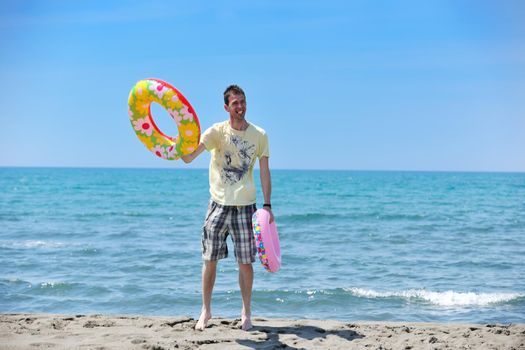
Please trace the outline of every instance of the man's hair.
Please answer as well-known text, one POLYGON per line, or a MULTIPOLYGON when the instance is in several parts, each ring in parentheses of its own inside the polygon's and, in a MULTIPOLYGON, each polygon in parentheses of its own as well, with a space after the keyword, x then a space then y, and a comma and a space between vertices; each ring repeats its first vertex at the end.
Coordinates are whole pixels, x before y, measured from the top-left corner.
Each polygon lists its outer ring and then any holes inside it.
POLYGON ((229 97, 232 95, 241 95, 245 97, 246 99, 246 96, 242 88, 237 85, 229 85, 224 92, 224 102, 227 106, 229 103, 229 97))

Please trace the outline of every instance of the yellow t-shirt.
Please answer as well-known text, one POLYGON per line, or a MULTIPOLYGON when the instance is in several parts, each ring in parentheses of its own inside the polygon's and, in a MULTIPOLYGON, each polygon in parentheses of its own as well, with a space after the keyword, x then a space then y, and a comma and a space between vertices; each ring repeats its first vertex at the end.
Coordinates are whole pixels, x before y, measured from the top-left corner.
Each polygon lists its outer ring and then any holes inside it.
POLYGON ((268 139, 266 133, 262 128, 250 123, 247 129, 243 131, 232 129, 228 120, 223 122, 215 124, 204 132, 201 137, 201 142, 211 154, 209 173, 210 193, 213 201, 223 205, 248 205, 256 203, 256 190, 253 178, 253 170, 256 159, 264 156, 269 157, 268 139))

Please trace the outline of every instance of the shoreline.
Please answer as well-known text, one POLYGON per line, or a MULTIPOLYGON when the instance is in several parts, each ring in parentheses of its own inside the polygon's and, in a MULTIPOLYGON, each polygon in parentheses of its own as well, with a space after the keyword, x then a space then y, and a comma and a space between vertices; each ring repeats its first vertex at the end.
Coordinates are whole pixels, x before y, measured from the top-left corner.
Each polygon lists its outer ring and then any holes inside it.
POLYGON ((254 329, 244 332, 238 327, 239 319, 212 318, 204 331, 193 330, 197 320, 187 316, 97 315, 21 314, 0 314, 0 350, 35 349, 148 349, 154 350, 171 349, 273 349, 277 348, 298 349, 490 349, 525 349, 525 324, 464 324, 397 322, 346 322, 330 320, 253 318, 254 329))

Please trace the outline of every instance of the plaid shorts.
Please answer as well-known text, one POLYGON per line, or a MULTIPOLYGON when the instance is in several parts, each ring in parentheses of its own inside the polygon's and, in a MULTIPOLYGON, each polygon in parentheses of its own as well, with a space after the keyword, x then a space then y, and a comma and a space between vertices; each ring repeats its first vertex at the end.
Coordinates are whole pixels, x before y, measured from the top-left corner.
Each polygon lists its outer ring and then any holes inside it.
POLYGON ((244 206, 224 206, 210 200, 203 228, 202 239, 202 256, 205 261, 214 261, 228 257, 228 249, 226 239, 230 233, 234 246, 234 253, 238 263, 247 264, 255 262, 256 248, 252 228, 252 216, 256 209, 256 204, 244 206))

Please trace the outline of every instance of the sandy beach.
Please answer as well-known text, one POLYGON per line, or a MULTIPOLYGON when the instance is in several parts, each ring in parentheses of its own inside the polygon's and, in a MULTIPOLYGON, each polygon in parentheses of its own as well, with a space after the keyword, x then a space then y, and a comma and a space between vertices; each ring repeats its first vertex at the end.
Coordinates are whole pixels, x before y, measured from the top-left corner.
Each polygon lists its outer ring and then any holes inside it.
POLYGON ((475 324, 441 324, 419 323, 367 322, 343 322, 327 320, 300 320, 255 318, 253 330, 246 332, 238 328, 238 320, 215 318, 211 320, 209 328, 201 332, 193 329, 196 321, 189 317, 165 317, 131 316, 26 314, 1 314, 0 319, 0 349, 188 349, 397 349, 525 349, 525 325, 475 324))

